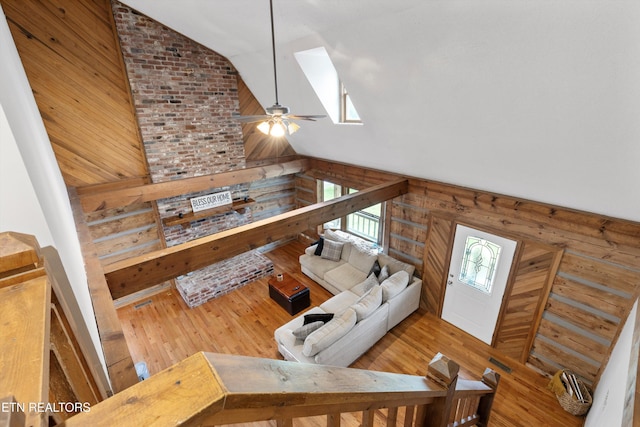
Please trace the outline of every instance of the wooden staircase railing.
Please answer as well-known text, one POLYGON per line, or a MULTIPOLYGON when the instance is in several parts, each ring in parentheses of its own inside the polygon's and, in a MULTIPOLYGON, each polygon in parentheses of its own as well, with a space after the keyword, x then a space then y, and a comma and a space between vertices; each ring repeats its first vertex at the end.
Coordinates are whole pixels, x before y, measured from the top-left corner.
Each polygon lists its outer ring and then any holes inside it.
MULTIPOLYGON (((20 251, 7 258, 4 249, 0 249, 0 427, 42 426, 46 424, 68 426, 139 426, 154 425, 169 426, 218 425, 273 420, 280 426, 291 426, 294 419, 313 416, 326 416, 327 427, 340 427, 343 413, 361 413, 361 425, 366 427, 383 422, 387 425, 454 427, 487 424, 499 377, 494 371, 486 370, 482 381, 458 380, 459 365, 439 353, 429 364, 426 377, 291 362, 250 357, 207 353, 198 353, 165 370, 102 401, 83 368, 58 309, 52 303, 50 282, 37 256, 20 251)), ((21 246, 24 236, 18 236, 17 246, 21 246)))
POLYGON ((90 412, 81 413, 66 420, 63 426, 137 426, 150 424, 171 426, 182 425, 218 425, 276 420, 279 426, 291 426, 294 418, 323 415, 327 416, 327 426, 340 426, 340 413, 362 412, 362 426, 373 426, 376 410, 388 408, 383 416, 390 427, 400 420, 404 426, 448 426, 451 408, 465 407, 465 422, 455 425, 469 425, 470 420, 479 425, 488 420, 488 412, 495 389, 481 381, 465 381, 456 386, 458 365, 439 354, 431 363, 426 377, 343 368, 222 354, 198 353, 169 368, 115 395, 91 408, 90 412))

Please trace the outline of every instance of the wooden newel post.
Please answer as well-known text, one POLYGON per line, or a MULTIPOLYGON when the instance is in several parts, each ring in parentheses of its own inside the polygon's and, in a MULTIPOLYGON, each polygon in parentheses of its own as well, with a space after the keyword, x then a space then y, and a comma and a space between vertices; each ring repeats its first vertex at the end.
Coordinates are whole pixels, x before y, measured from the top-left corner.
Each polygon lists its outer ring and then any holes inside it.
POLYGON ((458 364, 440 353, 438 353, 429 364, 427 372, 427 378, 438 383, 448 391, 446 395, 435 399, 431 404, 427 405, 423 425, 426 427, 446 427, 451 413, 458 376, 459 368, 458 364))
POLYGON ((482 378, 482 382, 493 389, 493 393, 483 395, 480 399, 477 412, 479 417, 477 425, 482 427, 486 427, 488 424, 492 406, 500 378, 499 374, 489 368, 486 368, 482 378))

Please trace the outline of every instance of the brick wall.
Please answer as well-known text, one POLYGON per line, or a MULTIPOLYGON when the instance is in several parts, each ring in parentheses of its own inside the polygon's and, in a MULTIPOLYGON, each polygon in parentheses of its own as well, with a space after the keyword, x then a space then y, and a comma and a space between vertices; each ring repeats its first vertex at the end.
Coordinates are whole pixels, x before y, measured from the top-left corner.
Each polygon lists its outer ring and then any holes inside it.
MULTIPOLYGON (((246 166, 242 129, 239 122, 230 117, 239 111, 237 72, 231 63, 224 57, 118 2, 113 1, 114 16, 133 97, 152 182, 161 182, 240 169, 246 166)), ((212 297, 223 294, 260 276, 272 272, 272 265, 257 270, 245 268, 245 263, 233 259, 192 273, 177 282, 188 282, 202 290, 197 299, 202 302, 212 297), (234 268, 229 266, 235 262, 239 265, 234 268)), ((252 222, 253 214, 249 207, 242 213, 232 211, 201 219, 184 228, 180 225, 162 228, 168 246, 172 246, 252 222)), ((235 200, 249 196, 249 184, 215 189, 206 192, 194 193, 156 201, 161 219, 192 211, 189 199, 202 195, 229 190, 235 200)))
POLYGON ((114 15, 133 96, 152 181, 159 182, 244 168, 245 158, 241 125, 230 116, 239 110, 236 70, 228 60, 220 55, 117 2, 113 2, 114 15))

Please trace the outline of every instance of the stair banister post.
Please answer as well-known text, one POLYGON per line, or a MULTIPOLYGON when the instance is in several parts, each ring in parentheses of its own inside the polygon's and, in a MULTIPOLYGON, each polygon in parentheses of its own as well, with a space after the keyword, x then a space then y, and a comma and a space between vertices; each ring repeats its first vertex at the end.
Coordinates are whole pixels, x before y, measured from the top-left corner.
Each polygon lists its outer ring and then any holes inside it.
POLYGON ((479 418, 477 425, 481 427, 484 427, 488 425, 491 409, 500 378, 500 374, 490 368, 486 368, 482 378, 482 382, 493 389, 493 393, 486 394, 481 397, 480 400, 477 411, 479 418))
POLYGON ((424 421, 422 425, 426 427, 446 427, 448 423, 454 400, 454 396, 458 377, 459 365, 441 353, 438 353, 429 364, 426 377, 442 386, 448 391, 446 395, 435 399, 432 403, 426 406, 424 421))

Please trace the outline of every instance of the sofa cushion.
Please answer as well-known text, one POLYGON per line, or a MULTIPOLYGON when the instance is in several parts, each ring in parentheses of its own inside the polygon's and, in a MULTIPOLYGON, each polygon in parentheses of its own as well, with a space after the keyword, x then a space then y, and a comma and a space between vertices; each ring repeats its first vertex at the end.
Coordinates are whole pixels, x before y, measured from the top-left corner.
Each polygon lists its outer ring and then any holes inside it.
POLYGON ((374 264, 377 260, 377 255, 366 252, 359 249, 359 248, 355 246, 351 248, 351 252, 349 258, 347 262, 364 273, 369 274, 374 264))
POLYGON ((351 306, 356 313, 358 322, 366 318, 370 315, 381 305, 382 301, 382 286, 376 285, 360 298, 355 304, 351 306))
POLYGON ((323 246, 322 252, 321 253, 321 257, 332 261, 340 261, 344 244, 343 242, 336 242, 329 240, 325 240, 323 246))
POLYGON ((323 278, 326 272, 335 268, 345 263, 345 261, 333 261, 316 256, 312 254, 304 254, 299 257, 299 259, 301 266, 306 268, 319 277, 323 278))
POLYGON ((293 335, 298 339, 302 339, 302 340, 306 339, 308 335, 320 328, 326 323, 322 321, 316 321, 314 322, 305 324, 302 326, 292 331, 293 335))
POLYGON ((390 299, 397 295, 404 290, 407 286, 409 282, 409 275, 405 270, 401 270, 392 275, 379 285, 382 289, 382 297, 383 303, 390 299))
POLYGON ((349 290, 359 296, 362 296, 369 291, 375 286, 379 284, 377 277, 372 273, 362 282, 356 285, 349 290))
POLYGON ((401 270, 405 271, 409 274, 409 278, 413 276, 415 270, 415 266, 398 260, 393 258, 383 253, 378 254, 378 259, 382 266, 388 266, 389 272, 391 276, 401 270))
POLYGON ((330 284, 342 290, 347 290, 360 283, 366 279, 367 273, 360 270, 347 263, 345 263, 336 268, 326 272, 323 279, 330 284))
POLYGON ((310 357, 327 348, 337 340, 346 334, 356 323, 357 317, 356 313, 353 309, 349 308, 339 317, 335 317, 320 328, 311 333, 305 340, 302 353, 306 356, 310 357))
POLYGON ((323 303, 319 307, 320 311, 326 313, 334 313, 338 316, 344 311, 356 302, 359 298, 359 296, 350 291, 343 291, 336 295, 335 295, 323 303))

